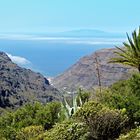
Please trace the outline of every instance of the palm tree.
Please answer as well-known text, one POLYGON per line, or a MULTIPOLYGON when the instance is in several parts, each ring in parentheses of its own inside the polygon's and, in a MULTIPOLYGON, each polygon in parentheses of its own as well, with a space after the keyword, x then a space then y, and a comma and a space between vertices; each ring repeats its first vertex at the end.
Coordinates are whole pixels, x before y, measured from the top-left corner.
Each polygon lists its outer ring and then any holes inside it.
POLYGON ((132 34, 132 39, 130 38, 128 34, 127 35, 128 42, 124 42, 123 44, 124 46, 123 48, 117 47, 115 47, 119 50, 114 52, 114 53, 118 55, 116 57, 111 59, 109 62, 110 63, 119 63, 130 66, 137 68, 140 73, 140 26, 137 34, 136 30, 134 30, 134 32, 132 34))

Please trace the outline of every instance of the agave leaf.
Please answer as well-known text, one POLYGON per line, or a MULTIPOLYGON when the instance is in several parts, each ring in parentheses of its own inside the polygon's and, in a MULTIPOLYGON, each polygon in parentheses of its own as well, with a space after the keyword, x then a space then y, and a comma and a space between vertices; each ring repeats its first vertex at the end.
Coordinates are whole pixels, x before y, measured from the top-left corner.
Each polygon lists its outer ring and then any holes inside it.
POLYGON ((83 105, 82 100, 80 95, 79 98, 80 106, 82 106, 83 105))
MULTIPOLYGON (((127 37, 130 44, 130 48, 132 52, 133 52, 135 56, 138 56, 136 47, 132 40, 128 35, 127 33, 127 37)), ((133 33, 132 32, 132 34, 133 34, 133 33)))
POLYGON ((71 116, 71 113, 72 109, 64 97, 65 107, 67 110, 69 115, 71 116))
POLYGON ((73 104, 74 114, 76 112, 77 108, 77 99, 76 101, 77 97, 78 96, 73 95, 73 104))

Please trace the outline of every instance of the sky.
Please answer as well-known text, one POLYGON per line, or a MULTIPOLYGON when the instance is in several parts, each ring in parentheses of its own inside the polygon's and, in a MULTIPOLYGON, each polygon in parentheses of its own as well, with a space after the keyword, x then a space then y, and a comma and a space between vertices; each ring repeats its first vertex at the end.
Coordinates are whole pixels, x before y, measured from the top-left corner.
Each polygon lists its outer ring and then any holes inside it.
POLYGON ((127 32, 132 31, 140 25, 140 0, 0 0, 0 33, 7 33, 16 32, 21 33, 25 32, 30 33, 36 33, 59 32, 68 30, 83 29, 97 29, 106 31, 111 32, 127 32))

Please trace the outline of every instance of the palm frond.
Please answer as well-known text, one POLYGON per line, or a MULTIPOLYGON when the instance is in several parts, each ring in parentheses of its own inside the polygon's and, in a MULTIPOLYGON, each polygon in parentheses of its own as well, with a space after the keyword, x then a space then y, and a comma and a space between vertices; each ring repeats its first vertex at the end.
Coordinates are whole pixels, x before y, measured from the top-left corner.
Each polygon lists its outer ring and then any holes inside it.
POLYGON ((123 42, 124 48, 116 47, 117 49, 118 50, 113 52, 117 55, 115 57, 110 59, 109 62, 110 63, 120 63, 126 65, 133 66, 131 67, 139 68, 140 64, 140 26, 139 28, 138 35, 135 29, 134 32, 132 34, 132 39, 130 38, 128 34, 127 35, 128 42, 124 42, 124 44, 123 42))
POLYGON ((138 56, 136 47, 132 40, 127 33, 127 37, 130 44, 130 50, 137 56, 138 56))

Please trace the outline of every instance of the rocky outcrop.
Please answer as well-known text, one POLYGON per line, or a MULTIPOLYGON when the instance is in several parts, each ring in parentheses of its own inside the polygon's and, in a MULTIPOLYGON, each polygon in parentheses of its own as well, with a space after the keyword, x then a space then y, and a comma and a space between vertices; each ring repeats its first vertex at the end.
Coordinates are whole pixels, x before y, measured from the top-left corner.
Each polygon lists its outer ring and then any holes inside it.
POLYGON ((59 94, 58 90, 50 85, 48 80, 40 74, 34 72, 29 69, 22 68, 12 62, 11 60, 5 53, 1 52, 0 53, 0 107, 4 108, 7 107, 17 107, 22 105, 27 102, 30 102, 39 101, 43 103, 45 103, 54 100, 58 100, 59 98, 59 94))
POLYGON ((94 53, 89 56, 86 56, 82 58, 75 64, 70 68, 62 74, 54 78, 52 82, 57 88, 64 89, 68 91, 73 91, 80 87, 82 87, 86 89, 90 89, 95 87, 98 86, 99 76, 100 74, 101 85, 104 86, 108 86, 119 80, 122 80, 128 78, 130 75, 130 71, 133 70, 132 68, 123 66, 124 65, 116 64, 112 64, 108 63, 109 59, 115 56, 114 51, 115 49, 113 48, 111 49, 103 49, 98 51, 94 53))

